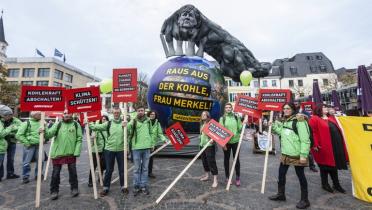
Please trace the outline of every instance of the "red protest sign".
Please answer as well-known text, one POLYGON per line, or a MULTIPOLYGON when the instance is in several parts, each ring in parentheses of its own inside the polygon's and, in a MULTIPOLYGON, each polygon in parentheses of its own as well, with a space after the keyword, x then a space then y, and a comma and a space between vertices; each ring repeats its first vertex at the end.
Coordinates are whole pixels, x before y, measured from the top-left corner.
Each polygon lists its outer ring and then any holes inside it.
POLYGON ((46 111, 45 114, 46 116, 51 117, 57 117, 62 118, 64 114, 62 111, 46 111))
POLYGON ((64 94, 64 88, 58 87, 35 86, 22 86, 21 90, 21 94, 20 107, 21 111, 64 111, 65 107, 64 94))
POLYGON ((302 102, 301 105, 302 110, 303 110, 309 113, 310 114, 312 114, 314 109, 315 109, 315 103, 313 102, 302 102))
MULTIPOLYGON (((87 116, 88 122, 96 122, 97 120, 101 120, 102 117, 101 112, 102 111, 96 111, 92 112, 87 112, 87 116)), ((84 122, 84 113, 80 113, 79 116, 81 124, 82 123, 84 122)))
POLYGON ((70 113, 85 112, 100 111, 102 107, 101 106, 100 92, 99 87, 97 87, 91 86, 93 87, 82 88, 70 89, 66 90, 66 94, 67 108, 70 113))
POLYGON ((216 121, 212 119, 204 126, 202 132, 203 132, 212 139, 216 142, 222 147, 224 147, 226 144, 234 135, 231 131, 224 127, 216 121))
POLYGON ((284 104, 290 101, 291 97, 291 91, 288 89, 260 89, 259 91, 258 104, 258 109, 262 110, 281 111, 284 104))
POLYGON ((238 95, 237 99, 236 100, 234 108, 234 112, 237 112, 251 116, 255 118, 261 118, 262 114, 261 110, 258 110, 257 105, 258 107, 258 99, 243 95, 238 95))
POLYGON ((135 68, 124 68, 120 69, 114 69, 113 72, 113 102, 117 103, 124 102, 136 102, 137 100, 137 69, 135 68))
POLYGON ((174 147, 177 151, 182 149, 185 146, 190 143, 190 141, 187 135, 182 126, 179 122, 178 122, 166 129, 166 135, 169 137, 170 141, 174 147))

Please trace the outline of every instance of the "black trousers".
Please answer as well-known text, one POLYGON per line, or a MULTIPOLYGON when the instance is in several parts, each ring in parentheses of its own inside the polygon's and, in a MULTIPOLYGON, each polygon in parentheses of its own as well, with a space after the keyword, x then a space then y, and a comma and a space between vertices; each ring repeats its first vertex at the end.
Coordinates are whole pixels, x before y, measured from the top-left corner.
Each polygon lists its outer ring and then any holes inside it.
POLYGON ((330 167, 324 167, 320 166, 320 170, 321 182, 323 186, 328 184, 328 176, 329 174, 331 178, 334 186, 338 186, 340 185, 339 181, 338 172, 338 171, 335 167, 334 169, 330 167))
MULTIPOLYGON (((103 172, 105 169, 106 168, 105 165, 104 157, 103 152, 99 152, 101 153, 97 153, 99 154, 101 169, 101 173, 103 174, 103 172)), ((93 159, 94 171, 96 170, 98 163, 97 165, 97 161, 95 153, 92 153, 93 159)), ((89 174, 89 183, 92 183, 92 176, 90 171, 89 174)))
MULTIPOLYGON (((50 189, 51 193, 55 192, 59 192, 60 177, 60 173, 62 166, 63 165, 53 165, 53 167, 51 183, 50 189)), ((71 187, 71 191, 73 189, 78 189, 78 181, 76 167, 76 163, 71 163, 73 164, 68 164, 69 178, 69 182, 71 187)))
MULTIPOLYGON (((301 189, 301 191, 307 191, 308 186, 306 178, 304 172, 304 166, 293 166, 295 167, 295 171, 300 183, 301 189)), ((278 181, 279 186, 285 186, 286 182, 286 176, 289 166, 290 165, 285 165, 281 163, 280 162, 279 173, 279 183, 278 181)))
POLYGON ((211 146, 210 146, 205 149, 201 156, 203 167, 206 173, 207 172, 211 172, 212 175, 218 175, 218 171, 216 163, 215 152, 216 154, 215 145, 211 146))
MULTIPOLYGON (((229 166, 230 156, 231 152, 230 152, 232 149, 233 157, 235 158, 237 150, 238 144, 239 143, 235 143, 233 144, 226 144, 227 150, 223 150, 224 154, 224 162, 225 174, 226 178, 229 178, 229 173, 230 169, 229 166)), ((235 166, 236 176, 237 180, 240 176, 240 162, 239 157, 238 155, 237 161, 235 166)))

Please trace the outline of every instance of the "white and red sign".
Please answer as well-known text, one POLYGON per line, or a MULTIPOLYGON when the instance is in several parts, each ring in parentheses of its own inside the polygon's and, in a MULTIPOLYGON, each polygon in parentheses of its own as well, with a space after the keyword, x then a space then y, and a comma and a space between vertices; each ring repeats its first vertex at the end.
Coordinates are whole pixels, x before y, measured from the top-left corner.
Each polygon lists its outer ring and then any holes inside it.
POLYGON ((224 147, 227 143, 234 135, 231 131, 224 127, 219 123, 216 121, 212 119, 204 126, 202 131, 208 136, 216 142, 222 147, 224 147))
POLYGON ((289 102, 291 98, 291 91, 288 89, 260 89, 259 91, 258 104, 258 109, 263 110, 277 111, 281 111, 284 104, 289 102))
POLYGON ((258 110, 258 99, 243 95, 238 95, 237 99, 236 100, 234 108, 234 112, 237 112, 251 116, 254 118, 261 118, 262 114, 261 110, 258 110))
POLYGON ((100 111, 102 107, 101 108, 101 103, 100 92, 99 87, 97 87, 91 86, 93 87, 82 88, 70 89, 66 90, 66 94, 67 108, 69 113, 89 112, 96 111, 100 111))
MULTIPOLYGON (((88 122, 96 122, 97 120, 101 120, 102 117, 101 112, 102 111, 95 111, 93 112, 88 112, 87 114, 87 118, 88 122)), ((84 121, 84 113, 80 113, 79 118, 80 118, 80 122, 83 123, 84 121)))
POLYGON ((20 107, 21 111, 64 111, 65 107, 64 92, 64 88, 60 87, 35 86, 22 86, 21 91, 20 107))
POLYGON ((179 122, 178 122, 166 129, 166 134, 170 140, 170 141, 175 149, 175 150, 179 151, 180 150, 185 146, 190 143, 190 141, 187 135, 182 126, 179 122))
POLYGON ((113 72, 113 101, 114 103, 127 102, 136 102, 137 100, 137 69, 135 68, 124 68, 120 69, 114 69, 113 72))
POLYGON ((45 115, 52 118, 56 118, 57 117, 62 118, 64 114, 64 112, 60 111, 47 111, 46 110, 45 115))
POLYGON ((313 102, 302 102, 301 105, 302 110, 310 114, 312 114, 314 109, 315 109, 315 103, 313 102))

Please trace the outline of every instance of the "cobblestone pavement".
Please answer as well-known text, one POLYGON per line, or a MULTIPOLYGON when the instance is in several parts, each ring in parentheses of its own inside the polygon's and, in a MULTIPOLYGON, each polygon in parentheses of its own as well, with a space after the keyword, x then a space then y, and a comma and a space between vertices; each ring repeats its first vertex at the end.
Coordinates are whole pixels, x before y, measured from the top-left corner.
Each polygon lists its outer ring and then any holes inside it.
MULTIPOLYGON (((203 172, 201 160, 197 160, 182 178, 163 199, 160 204, 156 206, 155 201, 158 197, 189 162, 191 158, 170 158, 156 157, 154 163, 154 172, 156 179, 150 179, 150 195, 141 195, 134 197, 131 191, 132 173, 129 173, 129 194, 124 196, 120 193, 119 182, 112 185, 109 196, 94 200, 92 188, 87 188, 88 173, 88 157, 85 141, 81 156, 78 161, 79 197, 71 198, 68 179, 67 166, 63 167, 61 175, 60 196, 58 200, 52 201, 49 194, 50 173, 47 181, 42 183, 41 204, 41 209, 132 209, 140 210, 151 209, 173 209, 177 210, 186 209, 263 209, 294 209, 297 202, 300 198, 300 187, 293 168, 288 171, 286 188, 287 202, 273 202, 266 198, 277 191, 277 174, 279 163, 279 155, 270 155, 268 169, 268 173, 265 194, 260 194, 264 155, 252 153, 252 141, 243 141, 241 158, 241 187, 231 186, 230 191, 226 191, 223 163, 223 154, 220 148, 217 153, 217 163, 219 171, 219 185, 216 190, 211 188, 212 181, 202 182, 198 180, 203 172)), ((363 210, 372 209, 372 205, 353 198, 351 194, 351 179, 349 171, 343 171, 339 173, 342 186, 347 190, 346 194, 335 193, 331 194, 321 190, 319 173, 311 172, 307 167, 306 172, 309 188, 309 199, 311 203, 311 209, 344 209, 363 210)), ((34 209, 36 181, 32 180, 29 184, 21 184, 22 179, 10 180, 5 179, 0 184, 0 209, 34 209)), ((21 174, 21 166, 22 146, 18 145, 17 150, 16 164, 17 174, 21 174)), ((115 170, 113 177, 118 176, 115 170)))

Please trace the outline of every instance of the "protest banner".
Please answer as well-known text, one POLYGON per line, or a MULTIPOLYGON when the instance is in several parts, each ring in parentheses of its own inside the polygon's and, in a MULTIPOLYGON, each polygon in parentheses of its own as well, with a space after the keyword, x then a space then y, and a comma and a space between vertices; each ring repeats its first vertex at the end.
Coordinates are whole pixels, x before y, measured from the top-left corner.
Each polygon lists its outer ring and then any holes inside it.
POLYGON ((258 119, 261 118, 262 114, 261 110, 258 109, 258 99, 243 95, 238 95, 238 98, 237 96, 235 104, 234 108, 234 112, 238 112, 258 119))
MULTIPOLYGON (((40 127, 45 130, 45 111, 63 111, 65 106, 64 95, 64 88, 59 87, 33 86, 22 86, 21 89, 20 107, 21 111, 41 111, 40 127)), ((39 167, 38 168, 37 175, 37 179, 35 205, 36 208, 40 207, 41 181, 42 167, 39 167)), ((39 138, 38 163, 39 166, 43 165, 42 164, 43 156, 44 136, 44 132, 41 132, 39 138)))
POLYGON ((212 119, 203 127, 202 133, 203 132, 217 143, 222 147, 224 147, 227 143, 234 135, 231 131, 222 126, 221 124, 216 121, 212 119))
POLYGON ((52 118, 56 118, 57 120, 57 118, 61 119, 64 113, 61 111, 46 111, 45 114, 46 116, 52 118))
POLYGON ((187 135, 182 126, 179 122, 178 122, 166 129, 166 134, 170 140, 170 141, 175 149, 175 150, 179 151, 180 150, 185 146, 190 143, 190 141, 187 135))
MULTIPOLYGON (((102 117, 101 112, 102 111, 92 111, 94 112, 89 112, 87 113, 88 121, 89 122, 95 122, 101 120, 102 117)), ((79 115, 80 124, 82 124, 83 126, 84 120, 84 115, 85 114, 81 113, 79 115)))
MULTIPOLYGON (((118 68, 113 70, 113 83, 112 94, 114 103, 123 103, 123 121, 127 123, 127 114, 128 110, 127 105, 128 102, 136 102, 138 93, 137 74, 137 68, 118 68)), ((124 169, 124 189, 125 193, 128 193, 128 181, 127 183, 128 176, 128 172, 127 167, 128 169, 127 154, 128 150, 127 145, 127 126, 125 126, 124 129, 124 169)))
POLYGON ((281 111, 284 104, 290 101, 291 97, 291 91, 287 89, 260 89, 259 92, 258 108, 262 110, 270 110, 270 114, 268 131, 268 135, 266 135, 270 138, 268 140, 269 146, 266 147, 264 166, 264 168, 262 180, 261 193, 263 194, 264 192, 266 179, 267 169, 267 164, 268 160, 269 150, 272 146, 272 136, 271 132, 272 128, 271 124, 273 120, 274 111, 281 111))
POLYGON ((347 148, 351 170, 352 180, 352 189, 353 196, 359 199, 367 202, 372 203, 372 169, 371 165, 372 155, 372 117, 352 117, 346 116, 344 117, 337 117, 338 122, 341 127, 342 132, 344 137, 347 148))
POLYGON ((315 108, 315 103, 313 102, 301 102, 301 109, 306 112, 310 114, 311 116, 313 112, 313 111, 315 108))

